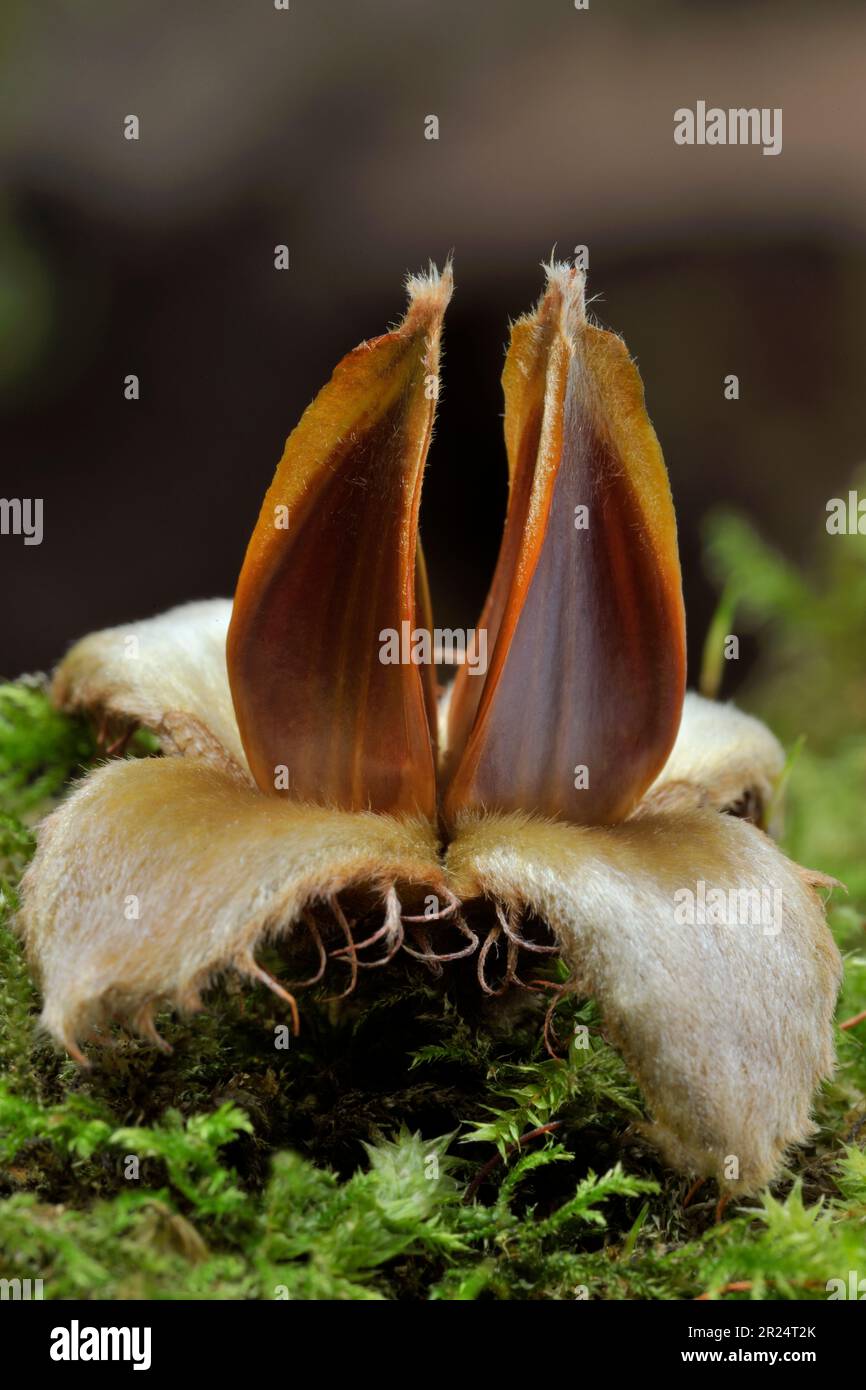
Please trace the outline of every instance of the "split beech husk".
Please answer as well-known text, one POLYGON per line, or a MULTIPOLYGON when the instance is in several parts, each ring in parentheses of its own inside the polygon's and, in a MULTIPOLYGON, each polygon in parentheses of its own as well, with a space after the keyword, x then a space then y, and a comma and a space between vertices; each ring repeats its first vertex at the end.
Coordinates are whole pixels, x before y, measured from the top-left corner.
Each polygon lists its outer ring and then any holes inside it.
POLYGON ((253 776, 262 791, 273 791, 277 766, 288 769, 288 792, 296 799, 387 812, 422 812, 432 819, 436 808, 435 769, 424 683, 417 665, 386 665, 379 661, 379 630, 417 619, 415 584, 421 480, 432 429, 438 377, 440 325, 451 294, 450 267, 443 275, 414 280, 406 318, 396 330, 361 346, 344 358, 289 438, 251 539, 237 589, 227 648, 229 675, 241 736, 253 776))
POLYGON ((193 1011, 213 978, 230 969, 273 988, 294 1012, 294 999, 255 959, 263 940, 312 932, 324 964, 330 949, 354 975, 404 949, 432 964, 477 951, 480 971, 501 930, 516 953, 523 917, 546 923, 580 990, 598 996, 609 1035, 640 1082, 651 1118, 647 1131, 673 1166, 746 1193, 773 1179, 788 1147, 808 1137, 814 1088, 833 1070, 832 1018, 841 965, 815 888, 827 881, 790 863, 761 828, 783 765, 782 749, 766 727, 737 709, 684 694, 684 631, 674 517, 665 467, 644 407, 642 385, 621 341, 587 322, 579 272, 553 265, 538 309, 515 323, 504 375, 510 499, 502 550, 483 618, 492 657, 486 679, 461 675, 442 704, 439 770, 432 673, 378 663, 380 629, 432 622, 418 534, 420 483, 433 423, 441 321, 451 290, 450 271, 410 280, 410 308, 398 328, 347 355, 290 438, 251 541, 234 602, 193 603, 149 621, 89 636, 72 649, 53 679, 57 704, 158 732, 166 758, 110 762, 90 775, 41 826, 37 853, 23 883, 20 927, 44 996, 43 1025, 79 1059, 83 1040, 114 1019, 159 1043, 153 1014, 165 1005, 193 1011), (677 913, 678 895, 696 887, 707 894, 757 895, 780 905, 774 925, 722 925, 677 913), (381 925, 360 942, 352 929, 376 911, 381 925), (435 918, 419 920, 420 904, 432 894, 440 904, 435 918), (574 530, 574 507, 589 506, 589 528, 574 530), (588 786, 574 785, 576 763, 589 768, 588 786), (481 945, 476 924, 491 923, 481 945))
POLYGON ((167 1003, 189 1011, 198 1007, 201 990, 220 972, 231 968, 281 990, 255 963, 254 952, 261 941, 297 922, 308 904, 333 901, 339 892, 359 885, 373 890, 383 901, 394 882, 422 884, 445 896, 434 831, 427 822, 298 806, 280 797, 262 796, 246 776, 216 767, 199 757, 115 761, 93 772, 41 829, 39 858, 28 877, 24 923, 45 998, 43 1023, 76 1056, 78 1038, 114 1017, 125 1018, 135 1030, 154 1039, 153 1008, 167 1003))
POLYGON ((642 383, 621 339, 586 322, 582 274, 566 267, 550 267, 547 290, 534 313, 515 323, 503 377, 511 491, 504 538, 483 625, 494 642, 491 665, 481 691, 476 676, 460 676, 450 706, 448 745, 455 778, 445 801, 448 818, 469 807, 508 810, 533 809, 585 824, 623 820, 664 765, 677 733, 685 686, 685 628, 674 511, 661 450, 645 411, 642 383), (575 763, 589 769, 589 786, 575 787, 575 763), (589 524, 578 530, 578 507, 587 507, 589 524))
POLYGON ((717 1178, 729 1191, 754 1191, 774 1174, 788 1145, 808 1134, 813 1090, 833 1066, 832 1020, 839 979, 839 955, 824 922, 822 905, 804 872, 784 858, 764 833, 742 820, 708 811, 640 815, 617 827, 581 827, 511 815, 463 819, 447 857, 451 888, 461 898, 489 897, 519 914, 534 913, 549 925, 581 989, 598 997, 608 1038, 617 1046, 640 1084, 654 1121, 647 1131, 675 1168, 717 1178), (700 876, 708 893, 778 892, 785 913, 775 935, 764 934, 760 926, 680 924, 673 908, 676 893, 700 876), (737 1176, 733 1178, 729 1157, 737 1157, 737 1176))

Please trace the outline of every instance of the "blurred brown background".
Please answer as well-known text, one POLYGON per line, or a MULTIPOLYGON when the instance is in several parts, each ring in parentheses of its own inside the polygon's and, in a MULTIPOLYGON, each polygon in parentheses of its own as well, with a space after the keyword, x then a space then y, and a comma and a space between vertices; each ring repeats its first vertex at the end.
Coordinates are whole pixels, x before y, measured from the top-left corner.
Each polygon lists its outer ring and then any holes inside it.
POLYGON ((343 352, 401 316, 403 273, 454 251, 457 291, 446 325, 445 389, 425 487, 422 526, 440 625, 474 623, 496 554, 505 496, 499 377, 509 318, 529 307, 541 287, 540 259, 587 244, 596 315, 623 335, 639 363, 678 501, 693 669, 714 598, 701 570, 699 523, 719 500, 744 508, 790 554, 801 555, 863 455, 866 360, 865 10, 861 3, 657 3, 593 0, 583 13, 569 0, 293 0, 285 13, 268 0, 97 0, 41 4, 4 0, 0 36, 0 496, 45 498, 43 545, 0 536, 0 675, 48 667, 77 635, 191 598, 231 592, 249 532, 286 435, 343 352), (676 147, 672 113, 701 99, 714 106, 783 107, 783 153, 772 159, 755 147, 676 147), (125 401, 122 381, 132 371, 141 377, 141 400, 125 401), (291 270, 273 269, 275 244, 289 244, 291 270), (724 400, 723 377, 739 375, 741 400, 724 400), (122 138, 126 114, 140 116, 140 141, 122 138), (439 116, 439 142, 424 140, 426 115, 439 116))

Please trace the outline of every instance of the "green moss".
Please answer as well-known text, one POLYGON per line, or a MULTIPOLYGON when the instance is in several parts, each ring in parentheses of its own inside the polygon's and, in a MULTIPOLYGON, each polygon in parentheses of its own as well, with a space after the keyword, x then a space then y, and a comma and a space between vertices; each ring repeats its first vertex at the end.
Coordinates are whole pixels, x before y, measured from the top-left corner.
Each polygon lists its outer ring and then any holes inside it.
MULTIPOLYGON (((286 1021, 273 997, 229 982, 209 994, 207 1012, 189 1021, 166 1018, 159 1025, 175 1049, 169 1057, 129 1038, 95 1054, 87 1073, 67 1062, 37 1030, 38 1001, 11 926, 18 882, 33 850, 32 819, 97 757, 89 727, 55 713, 38 683, 0 685, 0 1277, 42 1278, 50 1298, 634 1299, 827 1297, 826 1282, 866 1268, 866 1024, 839 1033, 840 1070, 819 1098, 819 1131, 772 1194, 715 1222, 713 1189, 684 1209, 684 1185, 640 1139, 641 1098, 620 1059, 602 1037, 595 1004, 565 995, 556 1014, 556 1034, 570 1041, 564 1061, 549 1058, 541 1039, 547 999, 527 992, 482 1002, 468 975, 437 981, 397 962, 386 972, 365 972, 355 996, 333 1003, 324 989, 304 995, 302 1036, 285 1052, 274 1046, 275 1030, 286 1021)), ((866 542, 854 537, 825 538, 812 572, 803 575, 769 549, 744 521, 727 516, 713 522, 708 553, 726 595, 723 617, 708 640, 707 669, 714 681, 724 672, 714 645, 734 623, 754 625, 764 654, 741 700, 769 720, 792 749, 805 736, 787 783, 787 848, 798 859, 843 879, 849 893, 834 892, 830 918, 846 959, 840 1020, 866 1009, 866 865, 863 613, 866 609, 866 542)))
POLYGON ((866 1229, 862 1209, 844 1210, 839 1202, 834 1209, 822 1203, 805 1204, 799 1180, 783 1203, 767 1193, 752 1217, 744 1216, 723 1225, 708 1235, 700 1265, 701 1279, 711 1296, 716 1296, 731 1283, 746 1283, 751 1287, 731 1291, 736 1296, 802 1299, 810 1296, 825 1299, 830 1278, 848 1279, 848 1271, 862 1269, 866 1263, 866 1229))
POLYGON ((62 791, 68 780, 94 757, 96 743, 84 720, 70 719, 54 709, 42 684, 37 679, 26 680, 0 685, 0 806, 5 812, 22 817, 62 791))

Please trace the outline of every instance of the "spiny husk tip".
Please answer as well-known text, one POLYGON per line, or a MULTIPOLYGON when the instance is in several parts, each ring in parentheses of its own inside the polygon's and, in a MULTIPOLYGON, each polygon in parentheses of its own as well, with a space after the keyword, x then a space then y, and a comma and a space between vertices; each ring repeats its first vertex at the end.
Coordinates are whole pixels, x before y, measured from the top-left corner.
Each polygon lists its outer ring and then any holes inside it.
POLYGON ((550 261, 542 263, 546 278, 546 289, 539 302, 538 310, 539 316, 548 313, 558 313, 563 332, 571 336, 586 322, 585 301, 586 276, 584 271, 566 261, 556 261, 551 253, 550 261))
POLYGON ((405 285, 409 300, 402 328, 414 329, 427 322, 438 326, 451 299, 454 287, 452 258, 450 254, 441 272, 431 259, 426 271, 407 274, 405 285))

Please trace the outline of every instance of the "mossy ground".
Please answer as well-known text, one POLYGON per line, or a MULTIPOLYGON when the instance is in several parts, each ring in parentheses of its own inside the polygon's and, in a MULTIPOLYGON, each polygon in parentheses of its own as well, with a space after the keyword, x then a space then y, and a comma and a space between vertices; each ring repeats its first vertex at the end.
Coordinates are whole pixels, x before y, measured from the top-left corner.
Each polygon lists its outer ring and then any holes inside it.
MULTIPOLYGON (((33 849, 32 819, 97 757, 91 730, 54 712, 37 683, 0 686, 0 1278, 42 1278, 46 1297, 133 1298, 690 1299, 702 1294, 735 1298, 827 1298, 827 1280, 866 1276, 866 1024, 839 1031, 840 1070, 819 1098, 815 1142, 798 1153, 772 1195, 732 1207, 717 1224, 711 1184, 684 1208, 686 1183, 665 1169, 640 1137, 641 1098, 619 1058, 599 1034, 594 1004, 568 997, 557 1014, 557 1033, 574 1040, 565 1059, 553 1061, 543 1049, 544 998, 520 992, 484 1003, 459 974, 444 983, 409 965, 368 973, 349 1000, 328 1003, 324 989, 304 995, 302 1036, 283 1049, 285 1017, 271 995, 229 981, 209 994, 203 1015, 159 1023, 173 1054, 122 1038, 85 1072, 61 1056, 35 1027, 39 1005, 10 924, 16 905, 16 884, 33 849)), ((789 775, 786 847, 797 859, 841 878, 850 891, 835 894, 830 918, 847 961, 839 1021, 866 1009, 866 641, 866 539, 824 538, 813 577, 797 573, 735 518, 722 516, 710 528, 710 558, 727 587, 727 611, 759 627, 764 656, 742 702, 766 717, 793 749, 805 734, 789 775)))

